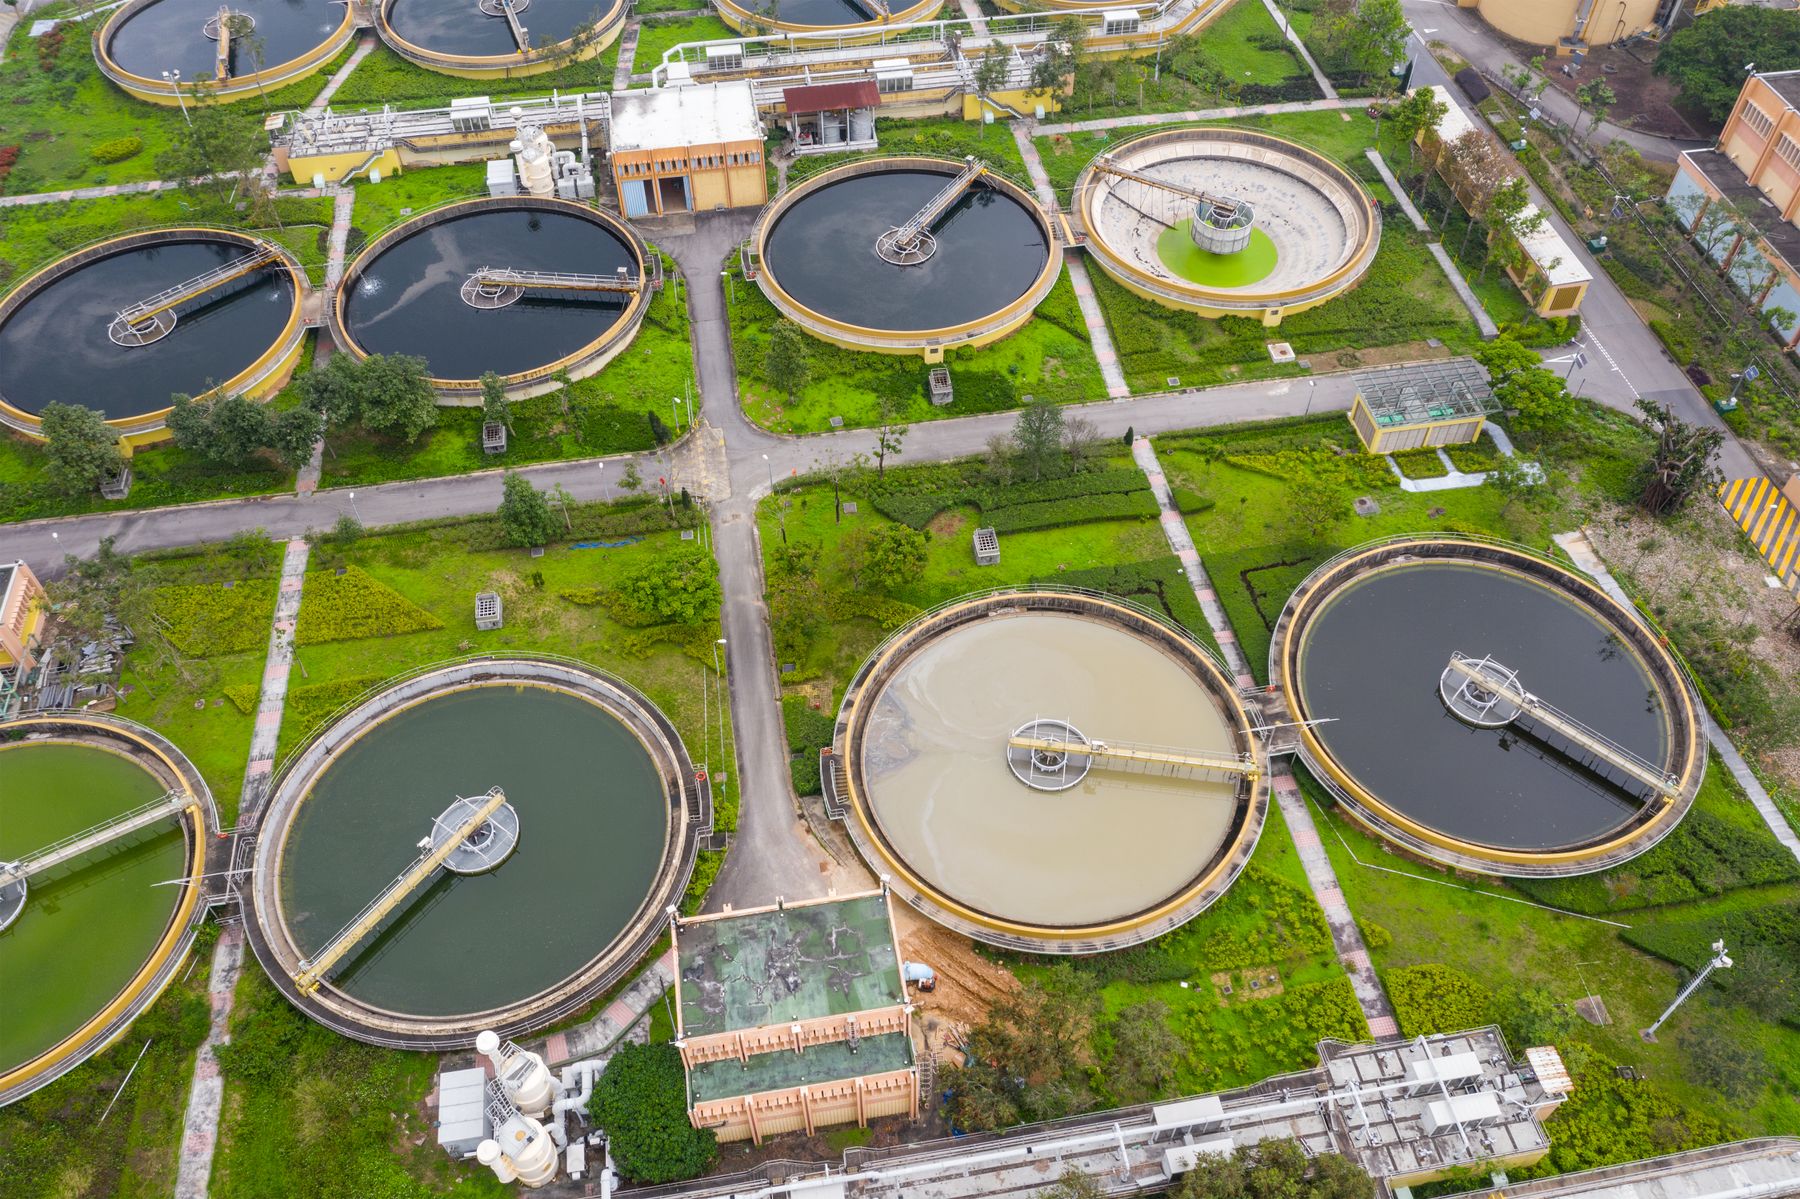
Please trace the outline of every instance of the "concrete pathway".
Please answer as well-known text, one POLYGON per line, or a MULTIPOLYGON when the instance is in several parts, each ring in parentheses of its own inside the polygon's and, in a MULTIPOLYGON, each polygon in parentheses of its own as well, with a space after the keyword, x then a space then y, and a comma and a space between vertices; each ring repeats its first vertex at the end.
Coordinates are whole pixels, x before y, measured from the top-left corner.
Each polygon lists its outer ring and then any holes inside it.
POLYGON ((239 803, 237 823, 240 827, 255 827, 270 786, 291 667, 295 633, 310 546, 304 539, 294 538, 286 547, 260 692, 250 753, 239 803))
POLYGON ((583 1024, 558 1032, 525 1047, 541 1054, 550 1067, 593 1058, 610 1050, 641 1022, 650 1009, 673 987, 677 966, 672 949, 644 970, 602 1012, 583 1024))
MULTIPOLYGON (((1398 1035, 1395 1018, 1321 840, 1306 803, 1286 762, 1271 762, 1272 791, 1295 844, 1313 892, 1330 925, 1337 957, 1349 976, 1372 1035, 1378 1039, 1398 1035)), ((1159 505, 1163 531, 1189 579, 1229 668, 1241 689, 1255 688, 1256 680, 1201 561, 1182 516, 1173 506, 1171 490, 1149 439, 1140 437, 1133 442, 1133 457, 1147 477, 1159 505)))
POLYGON ((222 1106, 223 1080, 217 1056, 217 1047, 229 1041, 230 1019, 243 958, 244 936, 241 923, 223 929, 213 951, 209 989, 211 1016, 207 1035, 198 1052, 184 1123, 174 1194, 175 1199, 206 1199, 222 1106))
POLYGON ((6 196, 0 196, 0 208, 18 207, 131 194, 153 193, 168 190, 180 190, 185 186, 181 181, 153 180, 147 181, 6 196))
POLYGON ((352 223, 354 207, 354 189, 349 187, 342 187, 333 192, 333 221, 329 236, 328 249, 328 259, 324 291, 328 296, 335 290, 344 270, 348 233, 352 223))
MULTIPOLYGON (((1064 261, 1077 302, 1090 335, 1090 341, 1110 398, 1126 398, 1132 393, 1118 363, 1117 352, 1083 261, 1070 254, 1065 254, 1064 261)), ((1011 131, 1025 164, 1032 183, 1040 198, 1054 209, 1057 202, 1026 122, 1011 122, 1011 131)))
POLYGON ((1318 87, 1328 99, 1338 99, 1338 93, 1311 55, 1301 38, 1291 25, 1274 0, 1262 0, 1264 6, 1312 74, 1318 87))
POLYGON ((987 37, 989 33, 986 16, 982 13, 977 0, 958 0, 959 9, 970 24, 975 34, 981 37, 987 37))
POLYGON ((315 116, 322 112, 345 81, 360 63, 371 54, 379 42, 374 36, 366 34, 360 40, 356 48, 344 64, 331 78, 319 94, 305 110, 306 116, 315 116))
MULTIPOLYGON (((1487 313, 1464 276, 1438 240, 1433 240, 1426 245, 1460 299, 1478 325, 1484 339, 1492 339, 1498 335, 1498 326, 1487 313)), ((1429 226, 1398 181, 1378 150, 1371 148, 1364 152, 1417 231, 1430 234, 1429 226)))
POLYGON ((632 80, 634 59, 641 25, 635 17, 627 24, 618 41, 618 51, 611 91, 624 91, 629 88, 632 80))
MULTIPOLYGON (((1705 717, 1707 739, 1745 793, 1778 842, 1800 860, 1800 839, 1770 798, 1761 782, 1750 768, 1728 736, 1707 712, 1705 717)), ((1628 609, 1635 609, 1633 602, 1609 571, 1583 531, 1554 535, 1554 541, 1567 552, 1577 567, 1592 577, 1611 598, 1628 609)))
POLYGON ((1319 111, 1354 110, 1364 108, 1376 102, 1375 98, 1333 99, 1284 102, 1257 105, 1242 105, 1200 110, 1129 115, 1078 121, 1038 124, 1035 129, 1036 135, 1050 135, 1122 129, 1170 123, 1231 119, 1252 116, 1319 111))

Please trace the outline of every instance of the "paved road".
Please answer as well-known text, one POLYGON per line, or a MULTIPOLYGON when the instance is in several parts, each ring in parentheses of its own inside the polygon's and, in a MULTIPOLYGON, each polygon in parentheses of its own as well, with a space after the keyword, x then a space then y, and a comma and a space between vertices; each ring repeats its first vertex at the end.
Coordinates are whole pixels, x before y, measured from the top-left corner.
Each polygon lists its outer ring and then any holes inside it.
MULTIPOLYGON (((1413 27, 1429 40, 1443 43, 1464 60, 1497 77, 1524 66, 1507 44, 1471 9, 1462 9, 1444 0, 1403 0, 1403 8, 1413 27)), ((1710 140, 1675 139, 1632 129, 1608 121, 1602 123, 1597 137, 1606 142, 1622 141, 1636 148, 1647 159, 1671 163, 1682 150, 1709 147, 1710 140)), ((1561 123, 1573 127, 1579 119, 1586 122, 1572 96, 1553 87, 1539 99, 1539 106, 1561 123)))

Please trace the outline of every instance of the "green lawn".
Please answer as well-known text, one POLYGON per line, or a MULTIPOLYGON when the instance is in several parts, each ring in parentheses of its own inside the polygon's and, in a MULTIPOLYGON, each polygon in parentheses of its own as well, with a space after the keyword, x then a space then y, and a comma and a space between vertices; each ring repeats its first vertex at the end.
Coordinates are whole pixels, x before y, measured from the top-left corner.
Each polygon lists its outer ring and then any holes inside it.
POLYGON ((120 501, 102 500, 98 494, 71 497, 53 488, 44 478, 48 460, 40 444, 10 432, 0 438, 0 522, 102 511, 111 511, 168 506, 213 499, 267 494, 292 488, 294 473, 277 467, 252 464, 239 467, 214 465, 171 445, 139 451, 132 459, 134 481, 129 497, 120 501))
POLYGON ((384 179, 378 185, 359 181, 354 191, 353 225, 347 250, 352 258, 359 247, 399 222, 427 209, 454 200, 485 196, 485 167, 479 163, 413 169, 384 179))
POLYGON ((749 418, 768 430, 783 433, 812 433, 830 429, 830 417, 841 417, 845 428, 864 427, 879 423, 882 400, 892 402, 900 420, 915 422, 1014 408, 1026 394, 1068 403, 1102 399, 1106 389, 1066 273, 1019 331, 985 347, 952 349, 945 355, 957 397, 949 406, 933 407, 926 395, 927 368, 921 357, 846 350, 808 336, 810 380, 792 402, 766 385, 763 370, 769 331, 782 318, 756 285, 745 282, 734 259, 731 265, 730 317, 741 401, 749 418))
POLYGON ((669 20, 644 20, 640 23, 638 37, 633 59, 633 71, 639 74, 647 74, 662 61, 664 52, 681 43, 735 38, 739 36, 718 17, 710 15, 669 20))

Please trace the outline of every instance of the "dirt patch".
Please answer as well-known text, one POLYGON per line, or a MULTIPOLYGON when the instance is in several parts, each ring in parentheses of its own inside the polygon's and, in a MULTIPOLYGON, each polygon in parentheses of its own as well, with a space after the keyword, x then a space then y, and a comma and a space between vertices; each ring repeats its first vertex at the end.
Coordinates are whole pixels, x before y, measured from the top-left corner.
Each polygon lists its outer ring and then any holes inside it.
POLYGON ((925 1033, 933 1050, 943 1056, 952 1029, 963 1030, 982 1020, 995 1001, 1018 987, 1017 980, 1008 970, 978 952, 973 941, 928 919, 909 908, 896 904, 894 909, 903 960, 926 963, 937 972, 938 988, 930 993, 913 992, 912 997, 918 1008, 918 1025, 925 1033))
POLYGON ((928 530, 934 538, 949 538, 958 536, 968 523, 968 517, 959 511, 947 510, 941 512, 928 523, 928 530))
POLYGON ((1278 970, 1273 967, 1261 967, 1234 972, 1224 971, 1211 974, 1210 979, 1217 993, 1220 1006, 1266 999, 1282 994, 1285 989, 1278 970))

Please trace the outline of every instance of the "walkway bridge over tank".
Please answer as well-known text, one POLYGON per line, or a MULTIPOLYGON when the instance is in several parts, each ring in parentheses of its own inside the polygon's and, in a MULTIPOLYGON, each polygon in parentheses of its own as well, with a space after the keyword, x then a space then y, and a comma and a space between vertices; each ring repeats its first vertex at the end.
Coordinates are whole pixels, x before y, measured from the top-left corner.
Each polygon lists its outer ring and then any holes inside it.
POLYGON ((1074 787, 1093 769, 1202 781, 1223 781, 1241 777, 1253 780, 1261 774, 1254 754, 1190 749, 1090 738, 1066 720, 1037 718, 1019 727, 1007 740, 1006 753, 1009 768, 1020 781, 1037 790, 1060 791, 1074 787))
POLYGON ((1454 651, 1440 681, 1440 694, 1453 713, 1466 723, 1482 728, 1496 728, 1515 723, 1535 735, 1552 734, 1551 743, 1575 761, 1609 781, 1617 781, 1610 772, 1616 772, 1666 803, 1674 802, 1680 791, 1680 780, 1523 688, 1516 673, 1489 657, 1475 659, 1454 651))
POLYGON ((484 267, 469 276, 460 290, 463 301, 473 307, 486 310, 498 309, 516 302, 528 290, 573 293, 614 293, 635 294, 644 288, 646 280, 622 267, 613 275, 526 271, 503 268, 484 267))
POLYGON ((108 336, 116 344, 127 347, 142 347, 166 337, 176 325, 176 309, 279 260, 279 253, 271 247, 263 247, 213 269, 195 276, 120 310, 108 328, 108 336))
POLYGON ((518 14, 528 8, 530 0, 478 0, 477 6, 482 15, 504 17, 521 54, 529 53, 531 48, 528 31, 521 21, 518 14))
POLYGON ((929 260, 936 253, 936 242, 929 231, 976 181, 988 173, 989 169, 986 164, 971 156, 962 170, 906 222, 881 234, 876 241, 876 251, 884 260, 897 265, 915 265, 929 260))
MULTIPOLYGON (((477 799, 460 799, 434 821, 432 832, 420 841, 420 856, 387 886, 313 956, 301 962, 293 981, 303 995, 317 990, 331 969, 370 935, 415 892, 448 865, 457 872, 470 873, 492 868, 512 847, 505 844, 497 855, 486 854, 484 842, 507 835, 502 810, 510 812, 503 789, 496 787, 477 799), (472 854, 473 862, 466 869, 452 864, 452 857, 460 852, 472 854)), ((510 822, 511 843, 517 844, 517 817, 510 822)))
POLYGON ((23 909, 28 891, 28 879, 76 860, 181 813, 191 811, 200 819, 200 800, 186 792, 170 791, 161 797, 69 836, 14 862, 0 862, 0 931, 9 927, 23 909))

